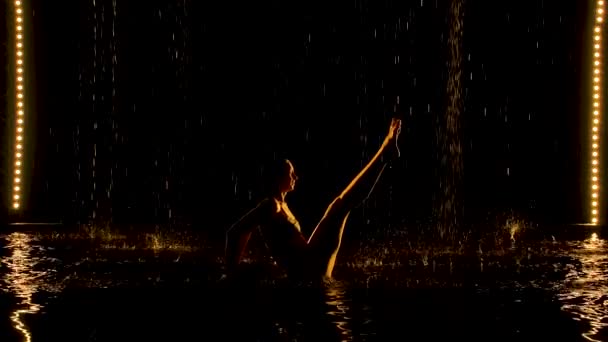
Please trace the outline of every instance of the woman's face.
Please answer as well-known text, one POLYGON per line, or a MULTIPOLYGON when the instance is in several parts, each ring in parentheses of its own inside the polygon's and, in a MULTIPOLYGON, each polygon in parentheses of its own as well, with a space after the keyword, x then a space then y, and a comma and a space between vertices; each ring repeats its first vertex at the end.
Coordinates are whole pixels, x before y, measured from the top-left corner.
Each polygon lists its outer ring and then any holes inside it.
POLYGON ((290 161, 286 161, 286 173, 282 181, 281 182, 281 189, 279 189, 283 192, 289 192, 294 190, 295 189, 295 185, 298 178, 295 172, 295 169, 293 165, 290 161))

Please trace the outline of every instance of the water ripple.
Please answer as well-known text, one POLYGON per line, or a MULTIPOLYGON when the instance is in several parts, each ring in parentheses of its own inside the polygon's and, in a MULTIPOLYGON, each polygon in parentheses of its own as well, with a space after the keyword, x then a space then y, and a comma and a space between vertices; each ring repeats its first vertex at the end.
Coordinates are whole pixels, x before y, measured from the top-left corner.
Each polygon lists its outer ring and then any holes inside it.
POLYGON ((595 232, 590 238, 581 242, 571 242, 569 254, 577 259, 581 264, 571 269, 566 276, 565 282, 558 297, 562 304, 562 310, 573 316, 575 320, 589 325, 588 329, 581 336, 590 341, 602 341, 602 338, 608 331, 608 246, 605 240, 600 239, 595 232))

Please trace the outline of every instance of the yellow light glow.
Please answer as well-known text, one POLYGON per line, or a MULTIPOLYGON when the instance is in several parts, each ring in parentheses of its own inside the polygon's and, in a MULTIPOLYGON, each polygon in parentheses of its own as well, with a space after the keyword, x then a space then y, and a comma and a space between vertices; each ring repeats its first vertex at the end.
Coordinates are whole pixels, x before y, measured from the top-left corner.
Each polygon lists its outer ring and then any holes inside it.
POLYGON ((601 75, 600 66, 602 62, 600 59, 602 47, 600 43, 602 39, 603 20, 602 16, 604 12, 603 6, 604 0, 598 0, 596 10, 596 24, 594 25, 593 46, 594 50, 593 70, 592 74, 593 78, 593 90, 592 101, 593 113, 592 140, 593 140, 591 153, 592 157, 591 161, 592 165, 592 200, 591 222, 595 224, 599 222, 598 216, 598 211, 595 207, 599 207, 599 194, 597 191, 599 187, 599 151, 599 134, 600 129, 599 124, 600 109, 601 79, 599 76, 601 75))
MULTIPOLYGON (((13 182, 20 183, 22 179, 18 176, 22 173, 21 167, 22 163, 21 161, 22 155, 21 151, 23 147, 22 143, 24 139, 23 135, 24 131, 22 126, 24 122, 22 118, 24 114, 23 110, 25 97, 23 84, 24 62, 23 57, 25 52, 21 50, 24 46, 22 40, 24 39, 23 32, 25 29, 23 25, 24 19, 22 16, 23 11, 21 7, 22 3, 21 0, 15 0, 15 27, 16 35, 15 48, 14 52, 16 56, 15 62, 16 90, 15 96, 17 100, 16 103, 16 136, 14 170, 15 177, 13 182)), ((17 201, 21 198, 18 193, 21 189, 20 185, 13 188, 13 197, 15 201, 12 208, 18 209, 21 204, 17 201)), ((30 341, 32 337, 24 333, 26 340, 30 341)))

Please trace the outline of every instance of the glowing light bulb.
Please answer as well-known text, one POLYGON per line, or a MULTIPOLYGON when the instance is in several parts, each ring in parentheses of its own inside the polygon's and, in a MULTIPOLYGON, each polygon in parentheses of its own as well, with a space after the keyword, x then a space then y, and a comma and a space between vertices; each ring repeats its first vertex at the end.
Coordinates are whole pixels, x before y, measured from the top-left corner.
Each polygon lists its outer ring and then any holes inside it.
POLYGON ((598 173, 598 169, 597 168, 593 168, 592 171, 594 173, 598 173))
POLYGON ((598 202, 597 204, 597 201, 593 201, 592 204, 592 206, 597 206, 598 202))
POLYGON ((600 48, 600 44, 594 44, 594 48, 599 50, 600 48))
POLYGON ((13 206, 16 210, 17 209, 19 208, 19 203, 14 203, 13 206))
POLYGON ((14 164, 17 166, 21 166, 22 162, 21 164, 21 161, 18 161, 14 164))
POLYGON ((594 119, 594 124, 599 124, 599 119, 594 119))
POLYGON ((17 42, 17 47, 20 48, 24 47, 23 46, 23 45, 20 41, 18 44, 17 42))
POLYGON ((18 31, 21 31, 22 30, 22 26, 19 25, 16 27, 18 31))
POLYGON ((14 199, 17 200, 20 198, 20 195, 14 195, 14 199))
POLYGON ((19 107, 23 107, 23 102, 18 102, 17 105, 19 107))
POLYGON ((598 136, 597 135, 593 135, 592 139, 593 137, 593 140, 598 140, 598 136))
POLYGON ((15 5, 18 6, 22 5, 21 4, 21 1, 17 0, 16 2, 15 0, 15 5))
POLYGON ((593 105, 595 107, 599 107, 599 102, 594 102, 593 105))
POLYGON ((16 13, 21 14, 22 12, 22 10, 18 8, 16 11, 16 13))
POLYGON ((21 174, 21 170, 20 169, 16 169, 15 172, 15 174, 20 175, 21 174))
POLYGON ((15 182, 18 183, 20 183, 21 179, 20 181, 20 178, 16 177, 18 178, 15 178, 15 182))
MULTIPOLYGON (((598 153, 596 152, 594 152, 592 153, 593 157, 597 157, 598 155, 598 153)), ((594 180, 596 180, 595 178, 594 180)))
POLYGON ((20 186, 15 186, 14 189, 16 191, 20 191, 20 186))
POLYGON ((600 70, 598 69, 594 69, 594 73, 597 74, 599 74, 600 70))
POLYGON ((23 120, 21 119, 19 119, 17 120, 18 124, 23 124, 23 120))
POLYGON ((16 152, 16 157, 19 158, 23 157, 22 156, 22 155, 19 151, 17 154, 16 152))
POLYGON ((597 35, 593 38, 597 41, 601 40, 600 39, 600 37, 601 36, 597 35))
POLYGON ((597 190, 599 188, 598 185, 593 185, 592 188, 593 190, 597 190))
MULTIPOLYGON (((18 127, 17 130, 17 132, 21 133, 23 130, 23 128, 22 127, 18 127)), ((18 140, 21 140, 21 137, 19 137, 18 140)))
POLYGON ((598 196, 598 194, 597 193, 593 193, 592 196, 593 198, 597 198, 598 196))
POLYGON ((598 83, 600 79, 598 78, 600 77, 594 77, 594 82, 598 83))
POLYGON ((597 127, 593 127, 593 131, 596 132, 598 131, 598 128, 597 127))
POLYGON ((598 222, 597 218, 593 218, 592 221, 592 223, 597 223, 598 222))
POLYGON ((19 82, 23 81, 23 78, 21 77, 17 77, 17 79, 19 82))
POLYGON ((599 91, 599 86, 595 85, 597 86, 594 86, 594 90, 597 91, 599 91))
POLYGON ((595 94, 593 97, 596 99, 600 98, 599 97, 599 94, 595 94))
POLYGON ((21 144, 17 144, 16 147, 18 149, 22 149, 22 145, 21 144))
POLYGON ((598 163, 598 161, 597 160, 593 160, 592 163, 593 165, 597 165, 598 163))
POLYGON ((595 183, 598 179, 599 178, 594 176, 592 179, 595 183))
POLYGON ((24 37, 20 34, 16 34, 18 35, 16 36, 18 40, 20 40, 24 37))

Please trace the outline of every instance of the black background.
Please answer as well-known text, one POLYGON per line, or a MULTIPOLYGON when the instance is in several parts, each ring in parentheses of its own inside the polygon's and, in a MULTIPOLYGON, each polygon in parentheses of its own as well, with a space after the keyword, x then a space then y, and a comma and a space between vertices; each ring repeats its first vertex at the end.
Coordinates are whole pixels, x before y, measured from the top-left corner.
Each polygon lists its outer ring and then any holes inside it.
MULTIPOLYGON (((291 158, 301 179, 290 199, 291 206, 305 228, 313 226, 327 204, 380 145, 399 95, 398 115, 405 119, 400 142, 403 156, 355 220, 385 227, 428 219, 434 212, 433 194, 437 189, 436 122, 444 115, 447 101, 449 1, 271 1, 245 2, 169 1, 115 1, 116 14, 111 0, 50 2, 26 0, 27 134, 25 210, 11 219, 96 223, 125 223, 192 224, 199 229, 223 228, 264 195, 262 167, 275 158, 291 158)), ((468 219, 511 210, 518 215, 550 222, 578 222, 586 220, 587 146, 590 43, 590 3, 583 1, 470 1, 465 2, 463 49, 463 89, 462 138, 464 165, 463 201, 468 219)), ((7 13, 3 28, 2 80, 6 79, 2 110, 2 187, 8 189, 12 116, 12 18, 10 2, 2 1, 2 13, 7 13)), ((10 195, 3 190, 4 208, 10 195)))

